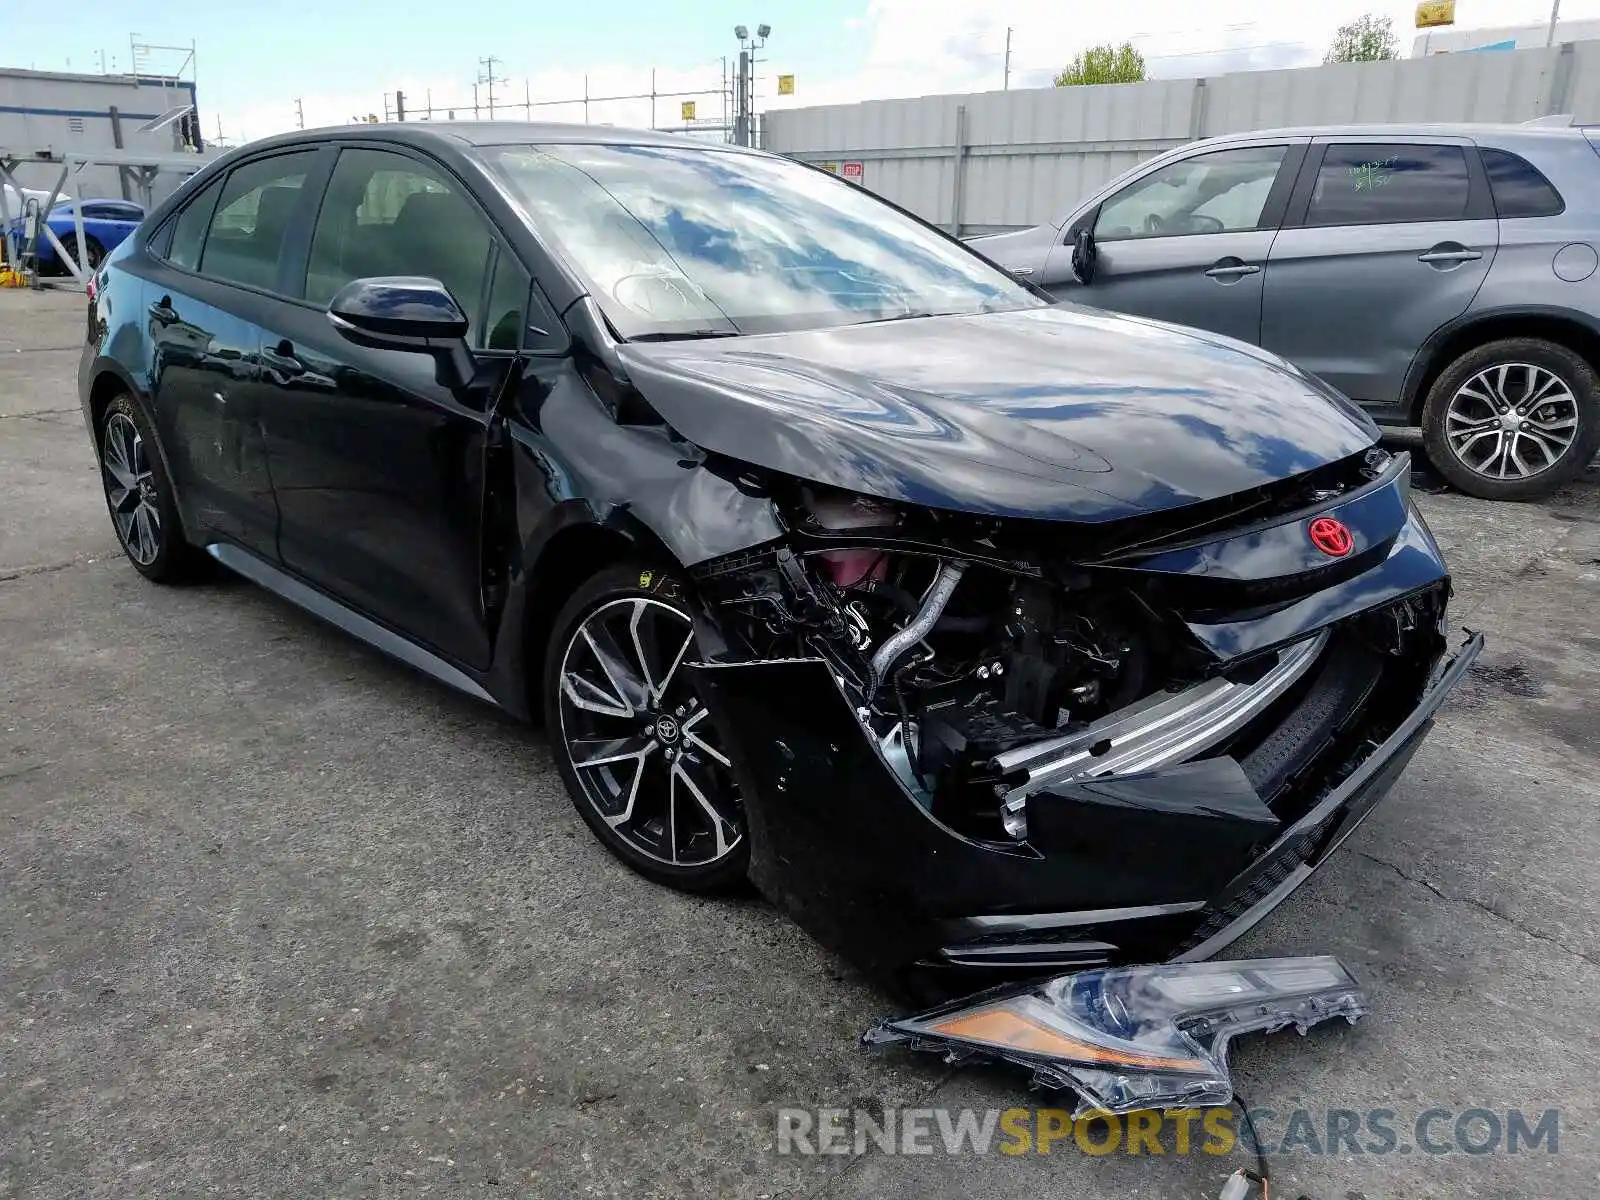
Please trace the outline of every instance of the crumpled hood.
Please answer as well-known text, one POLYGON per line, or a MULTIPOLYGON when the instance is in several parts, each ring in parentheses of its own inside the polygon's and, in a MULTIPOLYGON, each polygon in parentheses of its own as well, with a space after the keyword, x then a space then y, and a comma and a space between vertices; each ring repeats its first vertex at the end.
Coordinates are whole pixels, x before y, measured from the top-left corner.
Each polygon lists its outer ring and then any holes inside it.
POLYGON ((1065 304, 1013 312, 883 322, 832 329, 712 340, 623 344, 618 353, 642 396, 677 432, 704 449, 821 484, 930 507, 1003 516, 1100 522, 1222 497, 1319 467, 1362 450, 1378 439, 1375 428, 1356 408, 1317 381, 1262 350, 1215 335, 1065 304))

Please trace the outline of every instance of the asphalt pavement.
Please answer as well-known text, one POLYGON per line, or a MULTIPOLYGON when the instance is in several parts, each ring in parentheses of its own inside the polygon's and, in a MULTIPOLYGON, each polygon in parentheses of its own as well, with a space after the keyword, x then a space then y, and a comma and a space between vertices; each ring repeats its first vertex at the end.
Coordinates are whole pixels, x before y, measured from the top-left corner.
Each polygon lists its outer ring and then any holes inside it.
MULTIPOLYGON (((118 553, 74 391, 83 298, 0 290, 0 1197, 476 1195, 911 1198, 1212 1197, 1245 1154, 1176 1153, 1175 1139, 1090 1154, 1071 1136, 1026 1152, 946 1153, 935 1134, 929 1152, 778 1154, 778 1110, 835 1107, 902 1119, 906 1108, 985 1112, 1053 1104, 1008 1071, 949 1069, 935 1057, 860 1049, 858 1034, 894 1005, 760 900, 691 899, 648 884, 616 864, 587 833, 563 792, 543 737, 394 664, 242 581, 169 589, 145 583, 118 553)), ((1388 800, 1309 884, 1235 948, 1239 956, 1334 952, 1366 983, 1373 1006, 1367 1019, 1243 1041, 1235 1053, 1240 1094, 1263 1116, 1276 1196, 1338 1200, 1591 1195, 1600 1187, 1600 704, 1600 481, 1593 473, 1544 504, 1495 505, 1441 492, 1420 501, 1456 572, 1455 623, 1487 631, 1488 649, 1388 800), (1513 1154, 1506 1144, 1513 1114, 1547 1136, 1513 1154), (1362 1137, 1330 1137, 1330 1110, 1359 1114, 1362 1137), (1393 1112, 1394 1147, 1370 1133, 1373 1109, 1393 1112)))

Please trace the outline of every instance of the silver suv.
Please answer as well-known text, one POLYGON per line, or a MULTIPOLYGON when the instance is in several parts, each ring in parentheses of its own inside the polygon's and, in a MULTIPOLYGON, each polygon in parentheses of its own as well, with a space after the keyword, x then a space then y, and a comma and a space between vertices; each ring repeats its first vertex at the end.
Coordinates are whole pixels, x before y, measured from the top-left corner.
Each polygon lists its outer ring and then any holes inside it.
POLYGON ((1058 222, 970 243, 996 262, 1064 299, 1217 331, 1281 354, 1361 402, 1381 424, 1421 425, 1432 463, 1462 491, 1491 499, 1530 499, 1545 495, 1583 470, 1600 446, 1600 273, 1600 130, 1535 126, 1361 126, 1262 131, 1195 142, 1146 161, 1091 196, 1058 222))

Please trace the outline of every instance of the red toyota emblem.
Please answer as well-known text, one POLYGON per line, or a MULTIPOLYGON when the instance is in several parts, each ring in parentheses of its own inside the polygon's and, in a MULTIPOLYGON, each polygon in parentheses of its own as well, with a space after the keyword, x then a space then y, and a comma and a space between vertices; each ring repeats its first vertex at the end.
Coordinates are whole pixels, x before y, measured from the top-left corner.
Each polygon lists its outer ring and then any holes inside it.
POLYGON ((1342 557, 1350 553, 1353 546, 1353 537, 1348 527, 1341 521, 1335 518, 1325 516, 1313 519, 1308 525, 1308 535, 1313 545, 1324 554, 1333 557, 1342 557))

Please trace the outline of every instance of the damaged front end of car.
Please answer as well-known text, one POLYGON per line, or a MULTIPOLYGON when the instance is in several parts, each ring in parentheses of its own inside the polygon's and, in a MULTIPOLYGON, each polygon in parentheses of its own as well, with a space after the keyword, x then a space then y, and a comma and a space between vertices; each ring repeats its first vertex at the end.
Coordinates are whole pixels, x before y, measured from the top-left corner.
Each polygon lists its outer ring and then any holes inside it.
POLYGON ((864 496, 759 471, 737 472, 741 489, 770 499, 783 536, 694 566, 703 660, 690 666, 733 755, 747 819, 753 882, 811 932, 870 972, 923 996, 949 995, 1004 981, 1125 964, 1210 958, 1295 889, 1359 823, 1407 764, 1445 696, 1482 644, 1477 635, 1446 656, 1447 573, 1431 535, 1409 503, 1409 459, 1373 448, 1249 493, 1099 524, 989 517, 864 496), (1340 537, 1312 538, 1310 525, 1329 520, 1340 537))

